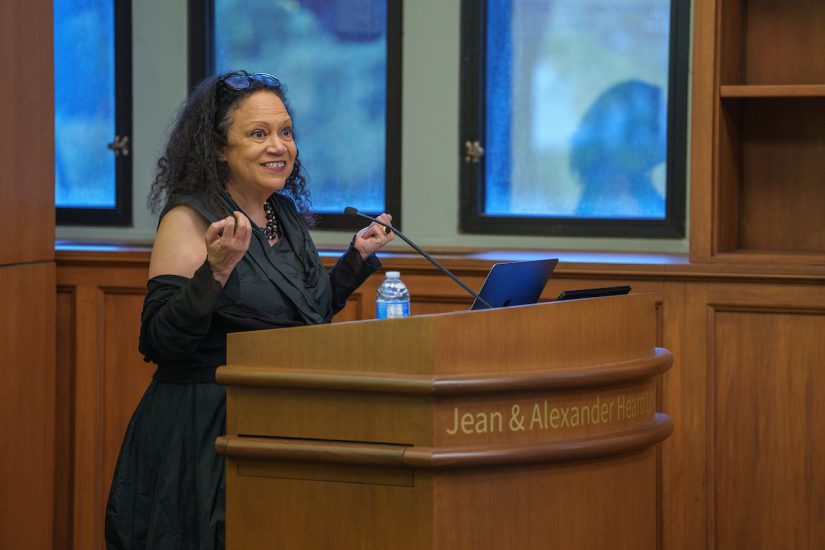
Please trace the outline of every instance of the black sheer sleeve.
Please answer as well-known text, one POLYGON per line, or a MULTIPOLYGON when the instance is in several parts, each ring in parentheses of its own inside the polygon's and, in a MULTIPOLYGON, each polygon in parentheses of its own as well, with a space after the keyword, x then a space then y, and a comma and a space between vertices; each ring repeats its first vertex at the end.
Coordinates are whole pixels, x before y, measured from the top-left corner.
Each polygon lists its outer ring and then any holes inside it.
POLYGON ((191 279, 174 275, 162 275, 151 279, 147 284, 147 293, 142 311, 139 350, 147 360, 155 362, 180 360, 192 354, 209 331, 213 313, 223 307, 235 303, 228 291, 235 279, 231 275, 226 291, 214 278, 208 263, 204 262, 191 279))
POLYGON ((347 250, 330 270, 329 275, 332 291, 332 297, 333 312, 336 313, 345 307, 348 297, 374 272, 382 266, 380 260, 373 254, 364 260, 351 243, 347 250))

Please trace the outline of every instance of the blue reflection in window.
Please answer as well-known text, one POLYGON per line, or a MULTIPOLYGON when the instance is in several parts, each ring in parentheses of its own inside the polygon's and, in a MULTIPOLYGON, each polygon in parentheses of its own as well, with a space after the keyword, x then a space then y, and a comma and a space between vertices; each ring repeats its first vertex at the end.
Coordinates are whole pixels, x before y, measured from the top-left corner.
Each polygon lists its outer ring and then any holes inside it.
POLYGON ((504 216, 540 216, 570 218, 664 219, 670 26, 670 0, 629 0, 607 4, 599 0, 559 0, 553 3, 530 0, 488 0, 486 60, 485 214, 504 216))
POLYGON ((629 80, 615 84, 602 93, 586 111, 571 139, 570 164, 582 187, 576 211, 578 217, 664 217, 664 197, 655 190, 651 176, 652 170, 666 160, 666 131, 660 123, 661 91, 658 87, 636 80, 629 80))
POLYGON ((115 160, 112 152, 105 147, 115 137, 115 98, 114 3, 110 0, 54 0, 55 147, 56 205, 60 207, 74 207, 111 208, 115 206, 115 160))
POLYGON ((275 74, 284 82, 295 120, 296 139, 302 163, 307 173, 314 211, 340 213, 347 204, 368 212, 381 212, 385 208, 386 32, 386 0, 287 0, 276 2, 269 0, 216 0, 214 14, 215 67, 217 72, 239 69, 275 74))

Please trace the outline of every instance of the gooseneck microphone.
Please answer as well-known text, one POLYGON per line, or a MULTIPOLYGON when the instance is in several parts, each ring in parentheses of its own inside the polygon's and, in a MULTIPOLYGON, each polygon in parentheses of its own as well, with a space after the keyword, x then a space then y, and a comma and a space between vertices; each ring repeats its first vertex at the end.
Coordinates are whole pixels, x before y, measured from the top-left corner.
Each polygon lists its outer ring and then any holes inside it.
POLYGON ((356 208, 349 206, 344 209, 344 213, 347 215, 360 217, 376 223, 384 227, 388 234, 390 230, 396 234, 416 251, 424 257, 448 276, 472 296, 489 309, 494 309, 489 304, 474 291, 428 254, 425 252, 393 226, 375 218, 359 212, 356 208))

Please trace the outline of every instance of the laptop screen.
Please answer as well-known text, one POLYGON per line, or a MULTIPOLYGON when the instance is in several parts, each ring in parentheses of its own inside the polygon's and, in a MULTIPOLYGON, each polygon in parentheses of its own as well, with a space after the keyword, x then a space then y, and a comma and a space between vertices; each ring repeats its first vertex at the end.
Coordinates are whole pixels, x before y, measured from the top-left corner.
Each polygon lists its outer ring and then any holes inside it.
MULTIPOLYGON (((494 264, 485 280, 479 294, 493 308, 533 304, 537 302, 551 274, 558 263, 558 259, 545 259, 494 264)), ((476 299, 471 306, 471 310, 487 309, 487 307, 476 299)))

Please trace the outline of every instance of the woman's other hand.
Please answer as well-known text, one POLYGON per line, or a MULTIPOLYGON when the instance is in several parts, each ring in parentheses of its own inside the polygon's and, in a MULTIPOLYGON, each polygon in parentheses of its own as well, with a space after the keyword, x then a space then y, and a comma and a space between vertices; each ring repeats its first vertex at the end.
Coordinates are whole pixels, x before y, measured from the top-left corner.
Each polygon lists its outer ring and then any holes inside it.
MULTIPOLYGON (((376 252, 386 244, 395 238, 395 234, 392 232, 387 233, 385 227, 373 222, 367 227, 361 230, 356 234, 353 246, 357 249, 362 258, 365 259, 376 252)), ((376 218, 383 222, 391 225, 392 218, 391 214, 383 213, 376 218)))
POLYGON ((207 251, 207 258, 213 273, 214 278, 224 287, 234 268, 248 250, 252 233, 251 223, 245 215, 235 210, 232 215, 211 224, 207 229, 205 236, 205 240, 207 251))

